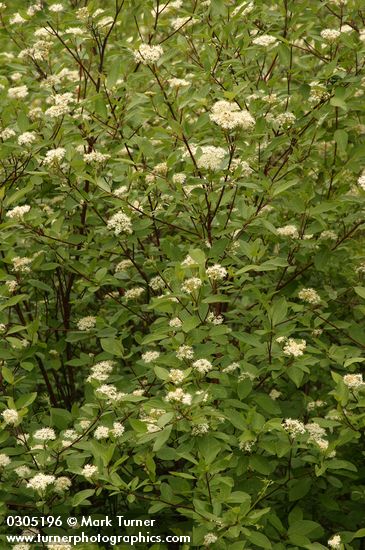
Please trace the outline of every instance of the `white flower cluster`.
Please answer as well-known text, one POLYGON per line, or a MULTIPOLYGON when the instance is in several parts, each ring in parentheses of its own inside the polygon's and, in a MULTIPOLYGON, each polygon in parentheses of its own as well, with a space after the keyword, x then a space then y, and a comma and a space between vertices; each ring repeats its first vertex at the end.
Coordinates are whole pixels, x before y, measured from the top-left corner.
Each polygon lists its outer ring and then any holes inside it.
POLYGON ((97 163, 101 164, 105 162, 110 158, 110 154, 104 154, 98 151, 92 151, 89 153, 85 153, 83 156, 85 163, 89 164, 93 163, 97 163))
POLYGON ((190 405, 192 402, 192 398, 191 394, 185 393, 181 388, 177 388, 176 390, 168 392, 165 398, 167 402, 177 402, 181 403, 185 405, 190 405))
POLYGON ((117 264, 116 268, 115 269, 115 273, 123 272, 129 268, 133 266, 133 262, 131 260, 127 259, 128 260, 123 260, 117 264))
POLYGON ((37 135, 33 132, 24 132, 18 136, 18 140, 17 140, 19 145, 30 145, 36 141, 37 137, 37 135))
POLYGON ((211 362, 206 359, 197 359, 192 365, 193 368, 196 369, 199 373, 204 374, 212 370, 213 368, 213 364, 212 366, 211 362))
POLYGON ((114 362, 109 360, 99 362, 91 367, 91 373, 86 380, 89 382, 93 380, 101 381, 105 381, 109 376, 113 370, 114 362))
POLYGON ((23 86, 13 87, 8 89, 8 97, 12 99, 24 99, 28 94, 28 89, 26 85, 21 85, 23 86))
POLYGON ((5 453, 0 453, 0 468, 3 468, 7 466, 11 463, 11 460, 8 455, 4 454, 5 453))
POLYGON ((188 345, 181 345, 178 349, 176 353, 176 357, 180 360, 184 360, 185 359, 189 360, 193 359, 194 355, 194 352, 192 347, 188 345))
POLYGON ((159 358, 160 354, 158 351, 146 351, 142 356, 142 360, 147 364, 151 363, 155 361, 159 358))
POLYGON ((300 299, 311 304, 316 305, 320 303, 321 299, 319 295, 315 289, 311 288, 304 288, 299 291, 298 296, 300 299))
POLYGON ((33 434, 33 438, 39 440, 43 441, 54 440, 56 439, 56 435, 54 430, 52 429, 54 428, 42 428, 38 430, 33 434))
POLYGON ((202 422, 204 423, 200 423, 193 426, 191 432, 193 436, 201 436, 207 434, 209 431, 209 427, 210 429, 208 422, 202 422))
POLYGON ((329 28, 322 30, 320 34, 323 39, 330 43, 332 43, 334 42, 340 37, 341 33, 340 31, 334 29, 330 29, 329 28))
POLYGON ((320 233, 320 239, 327 240, 332 240, 336 241, 338 237, 336 233, 334 231, 330 230, 326 230, 320 233))
POLYGON ((182 291, 188 294, 192 294, 193 292, 197 290, 201 287, 202 283, 201 279, 200 279, 196 277, 191 277, 193 278, 186 279, 182 285, 181 288, 182 291))
POLYGON ((329 539, 327 543, 330 548, 334 550, 340 550, 341 548, 341 539, 340 535, 337 534, 335 535, 329 539))
POLYGON ((177 317, 173 318, 169 321, 169 326, 172 328, 180 328, 182 325, 182 321, 177 317))
MULTIPOLYGON (((295 339, 291 338, 288 339, 284 337, 284 340, 285 344, 283 348, 283 353, 288 356, 298 357, 303 355, 304 351, 306 347, 306 341, 302 339, 297 341, 295 339)), ((279 344, 280 343, 281 343, 278 338, 277 340, 279 344)))
POLYGON ((150 280, 149 285, 152 289, 156 291, 161 290, 166 286, 164 281, 161 276, 158 276, 154 277, 150 280))
MULTIPOLYGON (((206 169, 210 170, 215 171, 219 170, 222 162, 227 153, 225 149, 221 147, 209 146, 203 146, 199 147, 195 145, 191 145, 190 148, 191 152, 194 156, 197 155, 196 161, 198 168, 206 169)), ((183 154, 183 158, 190 158, 190 153, 186 152, 183 154)))
POLYGON ((359 186, 365 191, 365 170, 363 170, 357 181, 359 186))
POLYGON ((65 155, 66 151, 64 148, 60 147, 57 148, 48 150, 44 159, 43 160, 43 164, 47 166, 54 166, 59 164, 63 159, 65 155))
POLYGON ((62 477, 57 478, 54 484, 55 491, 58 493, 62 493, 66 491, 72 486, 72 482, 69 478, 65 476, 60 476, 62 477))
POLYGON ((130 218, 124 212, 120 211, 115 214, 108 220, 107 225, 108 229, 114 230, 114 235, 118 235, 122 233, 132 234, 133 230, 132 229, 132 223, 130 218))
POLYGON ((281 127, 286 128, 292 126, 295 122, 296 121, 296 117, 293 113, 289 112, 284 112, 280 114, 274 119, 274 120, 277 125, 281 127))
POLYGON ((0 133, 0 138, 5 141, 16 135, 16 132, 11 128, 4 128, 0 133))
POLYGON ((61 94, 55 94, 51 96, 50 101, 55 103, 45 111, 45 117, 56 118, 68 114, 71 108, 72 102, 73 104, 75 100, 73 94, 68 92, 61 94))
POLYGON ((134 55, 135 61, 146 65, 150 63, 156 63, 160 58, 163 54, 163 48, 159 45, 154 46, 154 45, 145 44, 141 44, 138 50, 134 50, 134 55))
POLYGON ((261 46, 266 48, 270 46, 274 47, 278 44, 278 40, 274 36, 266 34, 265 34, 258 36, 253 39, 252 42, 255 45, 261 46))
POLYGON ((278 235, 295 239, 299 239, 299 235, 297 227, 294 225, 285 225, 287 226, 280 227, 276 229, 278 235))
POLYGON ((166 410, 162 409, 160 409, 152 408, 147 415, 143 410, 140 414, 140 420, 146 423, 147 425, 147 429, 149 433, 153 433, 159 431, 160 431, 161 428, 157 425, 156 425, 160 417, 166 413, 166 410))
POLYGON ((212 266, 207 268, 206 270, 206 274, 208 278, 214 281, 216 281, 224 279, 227 275, 227 270, 219 264, 215 264, 212 266))
POLYGON ((85 465, 81 472, 82 475, 88 479, 92 478, 98 471, 98 470, 97 466, 96 466, 88 464, 86 465, 85 465))
POLYGON ((124 295, 125 300, 128 301, 132 299, 138 299, 144 292, 145 291, 143 287, 134 287, 134 288, 127 290, 124 295))
POLYGON ((15 257, 12 259, 13 267, 13 271, 15 272, 19 272, 26 273, 30 272, 30 268, 29 265, 32 261, 32 259, 31 258, 23 257, 15 257))
POLYGON ((170 382, 176 385, 177 385, 181 384, 184 380, 185 376, 184 371, 183 371, 179 369, 171 369, 169 373, 169 378, 170 382))
POLYGON ((326 402, 321 400, 318 400, 314 401, 310 401, 307 405, 307 409, 309 412, 326 405, 326 402))
POLYGON ((218 539, 218 537, 212 533, 207 533, 204 538, 203 542, 203 546, 210 546, 210 545, 215 543, 218 539))
POLYGON ((17 290, 18 286, 19 286, 17 281, 15 280, 9 280, 5 282, 5 284, 7 288, 9 293, 13 293, 17 290))
POLYGON ((282 395, 282 393, 274 388, 270 391, 269 396, 270 398, 275 401, 277 399, 282 395))
POLYGON ((326 430, 317 423, 315 422, 305 424, 306 431, 309 435, 308 442, 313 442, 318 445, 319 449, 324 452, 328 449, 329 443, 325 438, 326 434, 326 430))
POLYGON ((190 82, 189 81, 185 79, 175 78, 170 78, 172 79, 168 79, 168 81, 169 85, 173 88, 177 88, 190 86, 190 82))
POLYGON ((11 210, 9 210, 6 214, 6 216, 12 219, 22 220, 25 214, 29 212, 31 207, 28 205, 22 205, 24 206, 19 206, 15 207, 11 210))
POLYGON ((119 392, 115 386, 111 384, 103 384, 96 389, 95 392, 100 398, 107 399, 107 403, 110 404, 115 404, 119 402, 125 395, 125 393, 121 392, 119 392))
POLYGON ((82 331, 88 331, 95 327, 96 323, 96 318, 93 316, 87 316, 85 317, 80 319, 77 324, 78 329, 82 331))
POLYGON ((5 423, 9 425, 13 425, 17 424, 19 420, 19 416, 18 412, 14 409, 5 409, 1 414, 5 423))
POLYGON ((212 312, 209 312, 206 319, 208 323, 210 323, 214 325, 220 325, 223 323, 224 319, 222 315, 216 315, 212 312))
POLYGON ((46 490, 48 486, 54 483, 56 479, 54 475, 49 475, 41 473, 39 473, 29 480, 27 484, 27 488, 33 489, 33 490, 38 492, 42 492, 46 490))
POLYGON ((239 363, 235 362, 227 366, 228 367, 223 368, 222 372, 225 373, 229 374, 233 372, 238 369, 239 369, 240 365, 239 363))
POLYGON ((282 425, 285 431, 287 431, 291 436, 296 437, 300 435, 302 435, 306 433, 306 429, 304 424, 300 421, 295 419, 288 418, 283 421, 282 425))
POLYGON ((237 128, 241 128, 246 130, 251 128, 255 125, 255 120, 247 110, 241 110, 237 103, 222 100, 215 103, 210 114, 210 119, 223 129, 230 130, 237 128))
POLYGON ((357 390, 363 387, 364 383, 362 374, 348 374, 343 377, 343 381, 344 383, 348 388, 357 390))

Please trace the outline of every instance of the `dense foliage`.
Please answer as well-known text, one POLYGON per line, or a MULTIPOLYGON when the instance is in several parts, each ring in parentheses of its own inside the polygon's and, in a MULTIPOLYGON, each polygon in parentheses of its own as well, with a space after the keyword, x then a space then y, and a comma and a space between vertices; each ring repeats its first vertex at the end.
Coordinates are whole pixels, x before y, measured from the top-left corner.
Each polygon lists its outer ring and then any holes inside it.
MULTIPOLYGON (((365 117, 365 16, 361 0, 300 1, 168 0, 66 0, 28 5, 24 0, 1 3, 0 136, 0 332, 1 387, 0 404, 0 514, 124 516, 157 519, 157 534, 191 534, 193 540, 180 548, 242 549, 363 549, 365 492, 364 443, 364 282, 365 117)), ((159 550, 180 547, 159 543, 144 546, 159 550)), ((71 533, 64 527, 40 530, 45 533, 71 533)), ((2 534, 22 531, 2 526, 2 534)), ((90 544, 78 548, 109 548, 90 544)))

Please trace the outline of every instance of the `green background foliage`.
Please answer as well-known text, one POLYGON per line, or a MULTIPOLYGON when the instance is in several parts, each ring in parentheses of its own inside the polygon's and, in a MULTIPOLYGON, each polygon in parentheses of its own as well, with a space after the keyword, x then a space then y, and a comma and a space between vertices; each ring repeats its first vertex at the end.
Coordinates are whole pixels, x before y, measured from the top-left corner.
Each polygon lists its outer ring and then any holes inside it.
MULTIPOLYGON (((157 519, 157 534, 192 534, 192 542, 180 548, 206 547, 218 550, 324 548, 337 533, 342 539, 336 548, 363 549, 365 489, 364 452, 364 385, 350 388, 343 376, 362 373, 364 358, 364 188, 357 181, 364 167, 365 15, 361 1, 260 1, 242 3, 226 0, 166 2, 146 0, 62 1, 63 11, 51 11, 48 1, 32 14, 26 1, 13 1, 1 10, 0 307, 1 410, 16 409, 20 418, 14 425, 0 419, 1 452, 12 461, 1 469, 0 510, 2 517, 13 514, 102 517, 106 514, 157 519), (209 118, 213 105, 222 99, 251 114, 256 123, 250 129, 224 129, 209 118), (52 482, 44 492, 31 489, 27 482, 38 473, 68 477, 72 486, 60 493, 52 482), (157 62, 138 62, 134 55, 142 43, 164 48, 157 62), (222 147, 225 153, 215 170, 204 167, 205 146, 222 147), (113 360, 113 370, 104 381, 89 378, 93 365, 113 360), (114 232, 108 221, 120 211, 131 220, 131 231, 114 232), (303 354, 287 354, 280 337, 307 342, 303 354), (55 118, 46 111, 64 94, 71 94, 64 110, 55 118), (308 428, 299 435, 285 429, 285 419, 295 419, 308 428), (321 301, 312 304, 297 296, 302 289, 315 289, 321 301), (63 147, 65 156, 57 163, 44 162, 48 151, 63 147), (97 389, 104 384, 115 386, 119 399, 107 399, 97 389), (56 439, 38 442, 34 432, 52 427, 56 439), (217 264, 226 270, 224 277, 213 280, 206 269, 217 264), (202 283, 193 293, 184 292, 184 283, 193 276, 202 283), (277 42, 265 48, 253 40, 262 35, 273 35, 277 42), (194 358, 179 359, 176 354, 183 344, 192 347, 194 358), (8 89, 26 85, 28 95, 16 100, 8 89), (84 156, 95 151, 108 155, 103 161, 85 162, 84 156), (16 206, 31 206, 23 217, 7 216, 16 206), (314 422, 322 430, 322 447, 309 431, 314 422), (200 372, 193 363, 201 358, 210 362, 209 372, 200 372), (324 28, 340 31, 333 42, 320 36, 324 28), (109 429, 108 437, 97 440, 93 432, 102 425, 109 429), (88 463, 98 467, 92 479, 81 474, 88 463), (283 236, 277 228, 295 225, 296 235, 283 236), (80 330, 79 320, 93 316, 90 330, 80 330), (26 131, 35 133, 32 143, 17 142, 26 131), (24 465, 31 469, 24 481, 15 470, 24 465), (16 269, 15 257, 30 260, 23 270, 16 269), (114 422, 123 423, 123 435, 112 435, 114 422), (183 382, 175 385, 173 368, 183 372, 183 382), (152 362, 142 359, 145 352, 159 352, 152 362), (67 447, 64 443, 66 430, 75 430, 67 447), (129 290, 142 288, 140 297, 130 298, 129 290), (186 401, 170 396, 180 388, 186 401), (11 21, 18 11, 24 22, 11 21), (185 79, 177 88, 170 79, 185 79)), ((162 543, 149 546, 155 550, 173 548, 162 543)))

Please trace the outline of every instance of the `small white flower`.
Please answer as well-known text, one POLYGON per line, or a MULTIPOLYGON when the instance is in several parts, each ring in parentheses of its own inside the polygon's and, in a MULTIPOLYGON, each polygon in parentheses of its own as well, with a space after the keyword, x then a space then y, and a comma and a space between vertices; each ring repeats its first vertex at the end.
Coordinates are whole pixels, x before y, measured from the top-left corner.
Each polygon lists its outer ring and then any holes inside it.
POLYGON ((182 322, 177 316, 169 321, 169 326, 172 328, 180 328, 182 326, 182 322))
POLYGON ((241 128, 247 130, 253 127, 255 123, 255 120, 247 110, 241 110, 237 103, 221 100, 214 104, 210 115, 210 119, 223 129, 230 130, 241 128))
POLYGON ((160 58, 163 54, 163 48, 159 45, 154 46, 154 45, 145 44, 141 44, 138 50, 134 50, 134 55, 135 61, 146 65, 150 63, 156 63, 160 58))
POLYGON ((38 430, 33 434, 33 438, 35 439, 44 441, 56 439, 56 435, 54 430, 51 428, 43 428, 38 430))
POLYGON ((280 227, 276 230, 278 235, 288 237, 295 239, 299 239, 299 234, 297 229, 295 225, 285 225, 287 226, 280 227))
POLYGON ((88 464, 86 465, 85 465, 81 472, 82 475, 88 479, 94 476, 98 471, 98 470, 97 466, 96 466, 88 464))
POLYGON ((323 39, 330 43, 332 43, 334 42, 340 37, 341 33, 340 31, 333 29, 323 29, 320 34, 323 39))
POLYGON ((291 435, 294 437, 305 434, 306 433, 306 429, 304 425, 301 421, 294 419, 288 418, 286 419, 285 419, 282 425, 285 430, 286 431, 291 435))
POLYGON ((101 426, 97 427, 94 433, 94 437, 98 440, 103 439, 105 439, 109 437, 109 428, 105 426, 101 426))
POLYGON ((111 432, 114 437, 121 437, 123 434, 125 430, 124 426, 119 422, 114 422, 113 425, 111 432))
POLYGON ((56 479, 54 475, 48 475, 41 473, 39 473, 29 480, 26 487, 34 490, 38 492, 42 492, 46 490, 48 486, 54 483, 55 479, 56 479))
POLYGON ((7 466, 11 463, 11 460, 8 455, 4 454, 5 453, 0 453, 0 468, 3 468, 7 466))
POLYGON ((270 47, 269 46, 273 47, 277 45, 278 44, 278 40, 274 36, 266 34, 264 34, 254 38, 252 42, 255 45, 266 47, 270 47))
POLYGON ((22 220, 25 214, 29 212, 31 208, 29 205, 22 205, 24 206, 19 206, 15 207, 11 210, 9 210, 6 214, 6 216, 12 219, 22 220))
POLYGON ((192 365, 193 368, 196 369, 199 373, 204 374, 212 370, 213 368, 213 364, 212 366, 211 362, 206 359, 197 359, 192 365))
POLYGON ((67 477, 66 476, 62 476, 58 478, 57 478, 54 484, 55 488, 55 491, 60 493, 64 492, 70 488, 72 484, 71 480, 67 477))
POLYGON ((312 288, 303 288, 303 289, 299 291, 298 296, 302 300, 314 305, 320 304, 321 300, 321 299, 318 293, 312 288))
POLYGON ((142 360, 147 364, 155 361, 159 358, 160 354, 158 351, 146 351, 142 356, 142 360))
POLYGON ((283 348, 284 355, 296 357, 302 356, 306 347, 306 341, 304 340, 295 341, 294 339, 290 338, 289 338, 285 344, 283 348))
POLYGON ((343 377, 343 381, 345 385, 351 389, 358 389, 364 386, 363 378, 362 374, 348 374, 343 377))
POLYGON ((28 94, 28 89, 26 85, 21 85, 23 86, 13 87, 8 89, 8 97, 12 99, 24 99, 28 94))
POLYGON ((66 151, 64 148, 60 147, 53 149, 47 151, 45 158, 43 160, 43 164, 47 166, 51 166, 58 165, 63 159, 65 155, 66 151))
POLYGON ((193 278, 186 279, 182 285, 181 286, 181 290, 186 293, 188 294, 192 294, 193 293, 201 287, 202 283, 201 279, 200 279, 196 277, 191 277, 193 278))
POLYGON ((18 412, 14 409, 5 409, 1 414, 5 423, 9 425, 13 425, 17 424, 19 420, 19 416, 18 412))
POLYGON ((25 132, 18 136, 18 140, 17 140, 19 145, 29 145, 35 142, 37 138, 37 135, 33 132, 25 132))
POLYGON ((176 356, 179 360, 188 359, 188 360, 193 358, 194 356, 194 352, 192 347, 188 345, 183 345, 179 347, 176 353, 176 356))
POLYGON ((169 373, 169 379, 173 384, 177 385, 181 384, 184 380, 185 376, 183 371, 179 369, 171 369, 169 373))
POLYGON ((61 3, 57 3, 49 6, 49 11, 56 13, 60 13, 60 12, 64 11, 64 7, 61 3))
POLYGON ((341 546, 341 538, 339 534, 335 535, 329 539, 327 543, 329 547, 333 549, 334 550, 340 550, 341 546))
POLYGON ((88 331, 95 327, 96 323, 96 318, 92 316, 87 316, 85 317, 80 319, 77 324, 78 329, 82 331, 88 331))
POLYGON ((138 299, 144 292, 145 291, 143 287, 134 287, 134 288, 127 290, 124 295, 125 300, 128 301, 132 299, 138 299))
POLYGON ((225 268, 218 264, 214 264, 213 266, 207 268, 206 270, 206 274, 210 280, 216 281, 224 279, 227 275, 227 271, 225 268))
POLYGON ((114 235, 118 235, 122 233, 132 234, 133 230, 132 229, 132 225, 131 218, 127 216, 124 212, 120 211, 115 214, 108 220, 107 225, 108 229, 114 230, 114 235))
POLYGON ((218 538, 215 534, 211 533, 207 533, 204 538, 203 543, 204 546, 208 546, 215 543, 218 539, 218 538))

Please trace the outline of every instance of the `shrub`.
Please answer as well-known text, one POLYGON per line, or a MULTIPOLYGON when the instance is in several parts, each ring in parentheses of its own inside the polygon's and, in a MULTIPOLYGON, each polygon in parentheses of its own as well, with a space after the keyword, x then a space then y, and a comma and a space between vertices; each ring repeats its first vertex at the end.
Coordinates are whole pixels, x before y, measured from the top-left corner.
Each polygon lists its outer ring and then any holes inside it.
MULTIPOLYGON (((254 548, 359 549, 364 535, 362 505, 365 499, 364 450, 363 314, 365 310, 364 205, 364 71, 365 33, 359 0, 261 2, 116 0, 29 5, 16 0, 2 7, 1 130, 0 356, 1 362, 1 515, 124 517, 157 519, 156 534, 193 536, 182 548, 204 547, 235 550, 254 548)), ((162 542, 147 546, 158 550, 174 547, 162 542)), ((56 532, 70 534, 65 525, 56 532)))

